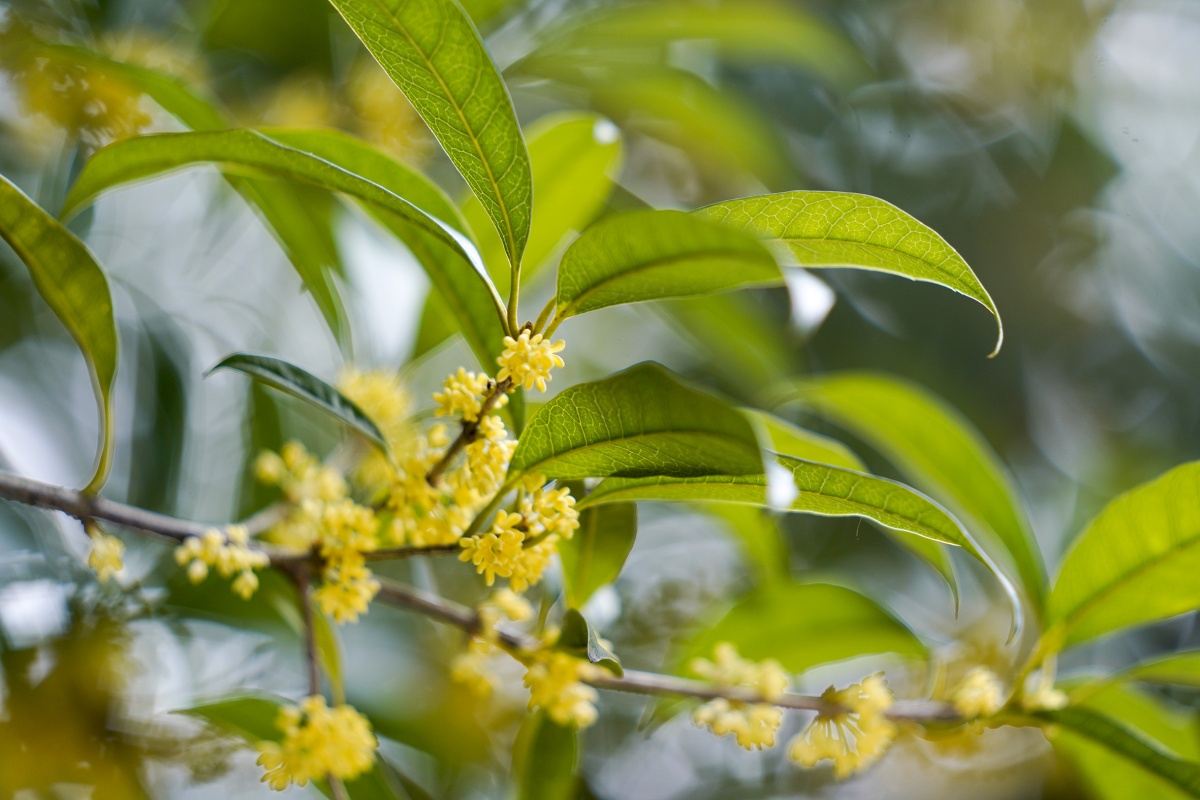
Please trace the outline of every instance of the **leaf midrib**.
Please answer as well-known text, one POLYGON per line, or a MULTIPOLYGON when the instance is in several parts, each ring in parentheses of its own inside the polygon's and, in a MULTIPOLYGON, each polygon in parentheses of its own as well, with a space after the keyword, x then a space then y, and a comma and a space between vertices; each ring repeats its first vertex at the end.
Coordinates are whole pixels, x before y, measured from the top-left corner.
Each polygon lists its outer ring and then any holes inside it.
MULTIPOLYGON (((733 434, 693 429, 670 429, 670 430, 646 432, 597 441, 556 453, 552 456, 521 468, 516 475, 527 474, 540 468, 546 464, 563 459, 569 456, 605 445, 632 440, 664 436, 685 435, 694 435, 720 439, 751 447, 744 439, 733 434)), ((529 435, 528 429, 525 435, 529 435)))
MULTIPOLYGON (((457 100, 451 93, 448 86, 430 58, 418 45, 394 11, 384 4, 382 0, 373 0, 374 4, 386 14, 395 24, 398 30, 408 41, 412 48, 420 57, 430 74, 435 78, 463 126, 492 187, 496 202, 504 221, 507 237, 507 247, 510 263, 515 264, 519 261, 515 238, 509 213, 498 183, 476 135, 457 100)), ((454 0, 442 0, 453 4, 454 0)))

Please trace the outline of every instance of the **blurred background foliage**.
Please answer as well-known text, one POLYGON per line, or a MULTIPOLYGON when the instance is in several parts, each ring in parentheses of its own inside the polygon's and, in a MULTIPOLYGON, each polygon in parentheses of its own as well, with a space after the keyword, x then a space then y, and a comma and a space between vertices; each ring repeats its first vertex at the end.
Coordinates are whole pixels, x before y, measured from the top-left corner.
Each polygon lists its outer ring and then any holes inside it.
MULTIPOLYGON (((598 312, 568 331, 568 365, 554 389, 652 357, 743 402, 760 402, 787 376, 851 368, 897 373, 940 393, 978 426, 1014 471, 1052 571, 1070 535, 1110 497, 1200 452, 1200 147, 1200 7, 1185 0, 644 0, 463 0, 504 73, 531 139, 551 114, 591 110, 612 123, 584 125, 594 163, 553 208, 578 229, 609 208, 690 207, 730 197, 799 188, 866 192, 891 201, 942 233, 972 265, 1004 316, 1008 340, 998 359, 986 360, 993 331, 973 303, 921 284, 858 272, 794 273, 790 288, 598 312)), ((419 397, 472 355, 449 329, 412 257, 364 218, 320 191, 287 185, 309 216, 307 260, 327 289, 314 297, 250 205, 215 170, 191 170, 111 195, 71 223, 111 273, 125 358, 117 389, 120 439, 108 496, 167 513, 216 522, 241 517, 272 500, 247 477, 252 454, 292 437, 328 452, 338 433, 305 409, 225 374, 201 381, 202 372, 233 349, 273 353, 331 377, 342 363, 400 368, 419 397)), ((97 585, 80 563, 86 540, 67 519, 0 504, 0 697, 0 794, 22 797, 255 797, 264 795, 248 752, 169 711, 245 687, 296 694, 304 687, 289 586, 269 581, 249 605, 210 582, 196 588, 179 579, 164 548, 131 540, 125 589, 97 585)), ((108 141, 182 125, 104 64, 110 59, 171 75, 214 103, 234 126, 338 127, 429 173, 477 217, 465 189, 419 118, 324 0, 31 0, 0 5, 0 170, 53 212, 87 156, 108 141)), ((926 638, 987 650, 1008 619, 967 575, 958 617, 935 576, 877 532, 853 521, 668 512, 648 506, 626 571, 589 603, 588 615, 633 667, 669 667, 673 645, 770 570, 851 585, 891 608, 926 638)), ((579 797, 615 798, 830 796, 960 797, 1109 796, 1051 758, 1037 733, 907 744, 868 776, 840 788, 788 768, 779 753, 745 754, 675 718, 646 737, 638 729, 643 701, 610 696, 581 753, 579 797)), ((414 797, 505 797, 513 742, 525 702, 518 691, 484 705, 448 682, 446 666, 461 638, 380 606, 343 634, 350 701, 369 714, 414 797)), ((84 363, 11 252, 0 253, 0 468, 72 486, 85 482, 96 432, 84 363)), ((1071 658, 1104 670, 1200 642, 1193 615, 1097 644, 1071 658)), ((392 564, 390 574, 468 601, 480 597, 475 580, 448 564, 392 564)), ((533 165, 554 176, 579 165, 549 141, 533 165)), ((1195 696, 1176 693, 1179 735, 1193 742, 1195 696)), ((865 673, 861 665, 810 672, 808 689, 865 673)), ((528 309, 549 295, 548 267, 529 294, 528 309)), ((545 242, 538 255, 551 266, 563 242, 545 242)), ((859 446, 870 467, 887 474, 885 463, 859 446)), ((809 618, 821 609, 790 608, 779 612, 809 618)))

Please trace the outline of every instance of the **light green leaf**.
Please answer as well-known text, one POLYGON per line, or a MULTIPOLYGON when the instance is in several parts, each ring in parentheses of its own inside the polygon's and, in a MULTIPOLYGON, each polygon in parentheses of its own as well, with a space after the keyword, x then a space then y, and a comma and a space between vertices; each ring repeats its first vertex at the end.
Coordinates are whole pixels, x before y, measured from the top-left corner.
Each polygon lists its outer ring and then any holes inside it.
MULTIPOLYGON (((1060 727, 1065 732, 1076 735, 1091 745, 1100 746, 1110 757, 1118 757, 1163 780, 1182 791, 1185 796, 1200 797, 1200 764, 1182 759, 1158 742, 1120 720, 1094 710, 1082 707, 1068 707, 1060 710, 1039 712, 1037 716, 1060 727)), ((1129 780, 1128 772, 1114 770, 1111 774, 1114 780, 1129 780)), ((1107 780, 1101 776, 1110 774, 1107 767, 1102 765, 1100 775, 1094 776, 1092 781, 1107 780)), ((1142 788, 1158 784, 1139 781, 1130 785, 1142 788)), ((1152 795, 1122 795, 1127 796, 1162 796, 1157 791, 1152 795)), ((1071 743, 1069 739, 1066 745, 1070 754, 1071 743)))
POLYGON ((618 658, 602 643, 592 627, 578 610, 571 608, 566 611, 562 621, 560 635, 555 647, 576 655, 602 667, 619 677, 623 675, 623 669, 618 658))
POLYGON ((665 209, 614 214, 587 229, 567 250, 559 267, 555 318, 558 322, 575 315, 613 305, 720 292, 747 286, 778 285, 784 280, 772 255, 757 240, 680 212, 665 209))
POLYGON ((846 588, 825 584, 776 583, 758 589, 719 609, 702 628, 702 632, 678 651, 674 660, 679 671, 684 671, 692 657, 712 658, 715 645, 723 641, 734 644, 742 656, 752 660, 777 659, 788 672, 801 673, 815 666, 849 659, 868 654, 889 653, 920 658, 927 656, 926 649, 913 633, 889 612, 865 596, 846 588))
POLYGON ((295 365, 281 359, 253 354, 235 353, 224 358, 207 372, 205 377, 222 368, 233 369, 319 408, 352 428, 386 454, 388 449, 385 438, 370 417, 329 383, 295 365))
POLYGON ((788 192, 720 202, 692 212, 778 244, 789 253, 798 266, 812 268, 843 267, 885 272, 914 280, 938 284, 976 300, 992 313, 998 325, 998 339, 992 355, 998 354, 1003 341, 1003 326, 993 301, 961 256, 936 232, 888 202, 867 195, 831 192, 788 192))
POLYGON ((201 163, 215 163, 223 167, 296 180, 349 195, 393 214, 405 223, 437 239, 470 263, 477 263, 478 255, 468 240, 443 221, 432 217, 409 201, 378 185, 322 159, 278 142, 259 132, 247 130, 159 134, 126 139, 104 147, 88 161, 69 193, 62 212, 65 219, 106 190, 201 163))
POLYGON ((737 539, 747 559, 754 571, 756 585, 791 580, 787 547, 780 530, 776 516, 765 509, 734 504, 711 503, 697 506, 707 513, 723 522, 737 539))
POLYGON ((1047 639, 1049 646, 1072 646, 1130 626, 1168 618, 1200 607, 1200 583, 1195 579, 1200 567, 1200 461, 1180 466, 1110 502, 1079 535, 1065 557, 1047 603, 1047 639))
POLYGON ((579 527, 570 539, 559 542, 558 549, 562 564, 567 603, 571 608, 580 609, 597 589, 616 580, 635 541, 637 530, 637 513, 635 504, 612 504, 581 511, 579 518, 579 527))
POLYGON ((516 783, 516 800, 573 800, 576 796, 576 783, 575 772, 579 749, 578 732, 571 728, 558 725, 541 711, 525 716, 518 733, 514 753, 512 773, 516 783))
POLYGON ((330 0, 335 7, 420 114, 483 205, 503 241, 510 264, 519 266, 530 233, 533 188, 529 158, 508 91, 471 21, 456 2, 445 0, 330 0))
POLYGON ((1046 576, 1044 564, 1006 468, 984 438, 961 414, 937 397, 915 385, 890 376, 868 373, 840 373, 800 382, 794 385, 796 398, 872 446, 893 463, 908 480, 953 511, 971 529, 982 525, 1003 546, 1033 603, 1040 607, 1045 591, 1046 576))
POLYGON ((782 455, 862 472, 868 471, 861 460, 844 444, 834 439, 814 433, 772 414, 752 408, 744 408, 743 411, 762 432, 761 438, 765 448, 782 455))
POLYGON ((602 380, 570 387, 546 403, 531 420, 512 457, 509 472, 509 483, 522 474, 539 472, 550 478, 573 479, 610 476, 639 477, 655 475, 679 477, 761 474, 762 466, 757 441, 750 425, 741 414, 718 399, 687 386, 660 365, 645 362, 602 380))
MULTIPOLYGON (((569 234, 585 229, 603 209, 623 161, 623 149, 619 129, 600 115, 584 112, 561 112, 542 117, 528 129, 527 138, 536 203, 533 211, 529 238, 524 255, 521 279, 528 284, 556 252, 569 234)), ((508 288, 509 271, 503 244, 493 228, 481 202, 472 194, 463 202, 463 213, 479 241, 479 251, 493 278, 502 291, 508 288)))
POLYGON ((1200 651, 1184 651, 1140 663, 1124 671, 1122 677, 1151 683, 1184 686, 1200 689, 1200 651))
POLYGON ((345 688, 340 645, 337 631, 326 615, 318 608, 314 607, 311 612, 314 639, 318 656, 323 670, 328 680, 334 704, 345 703, 345 688))
POLYGON ((118 362, 118 340, 112 298, 106 274, 85 245, 4 177, 0 175, 0 235, 26 266, 36 288, 79 346, 88 365, 100 410, 100 442, 96 469, 85 490, 88 494, 98 491, 107 479, 113 456, 115 418, 111 398, 118 362))

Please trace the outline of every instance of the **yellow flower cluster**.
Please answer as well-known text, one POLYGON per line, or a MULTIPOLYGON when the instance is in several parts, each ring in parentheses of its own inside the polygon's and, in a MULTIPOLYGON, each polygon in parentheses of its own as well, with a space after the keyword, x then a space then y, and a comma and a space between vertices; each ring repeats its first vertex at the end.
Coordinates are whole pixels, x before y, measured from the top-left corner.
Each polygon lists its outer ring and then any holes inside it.
MULTIPOLYGON (((693 712, 693 721, 698 725, 707 727, 717 736, 733 733, 738 745, 747 749, 757 749, 774 746, 775 734, 782 722, 782 710, 769 703, 746 703, 716 697, 693 712)), ((689 665, 690 670, 699 677, 726 687, 739 687, 753 690, 765 700, 772 701, 779 699, 788 687, 788 676, 779 663, 771 659, 760 662, 743 659, 732 644, 723 641, 714 648, 714 660, 696 658, 689 665)))
POLYGON ((257 479, 265 485, 279 486, 289 503, 298 504, 307 499, 330 501, 344 497, 350 489, 338 471, 324 465, 298 442, 293 441, 285 444, 279 454, 265 450, 258 458, 255 466, 257 479))
POLYGON ((353 779, 371 768, 377 743, 367 719, 348 704, 329 709, 323 697, 311 696, 304 699, 299 707, 287 706, 280 709, 275 725, 285 734, 281 742, 260 742, 257 746, 260 753, 257 763, 267 770, 262 779, 278 792, 293 784, 304 786, 311 780, 324 779, 330 776, 341 779, 353 779))
POLYGON ((100 582, 105 582, 113 577, 123 569, 123 555, 125 547, 122 541, 116 537, 102 532, 99 528, 91 528, 89 532, 92 542, 92 546, 88 556, 88 565, 97 575, 100 582))
POLYGON ((186 568, 187 574, 192 583, 200 583, 208 576, 210 569, 216 569, 221 576, 227 578, 237 574, 231 587, 234 593, 248 600, 258 588, 259 582, 254 570, 266 567, 270 563, 267 553, 249 548, 249 534, 247 529, 240 525, 230 525, 224 534, 215 528, 207 531, 200 537, 189 537, 175 549, 175 561, 186 568))
MULTIPOLYGON (((339 376, 338 389, 362 410, 377 426, 393 453, 406 453, 414 446, 417 432, 409 420, 413 410, 413 400, 396 373, 384 370, 363 371, 347 367, 339 376)), ((372 495, 386 489, 393 479, 393 471, 384 454, 373 448, 365 453, 354 474, 357 481, 372 495)))
POLYGON ((564 360, 556 354, 565 349, 565 341, 552 342, 544 338, 543 334, 533 334, 528 330, 523 330, 516 339, 507 335, 504 340, 505 349, 497 360, 501 368, 497 375, 497 380, 511 379, 515 385, 531 390, 536 386, 539 391, 545 392, 552 368, 564 366, 564 360))
POLYGON ((317 546, 323 561, 322 583, 313 593, 313 598, 323 612, 333 617, 337 623, 354 622, 367 611, 370 603, 381 586, 366 567, 364 554, 377 549, 379 524, 374 511, 345 498, 330 503, 316 504, 309 500, 309 514, 316 518, 317 546))
MULTIPOLYGON (((438 406, 435 413, 440 416, 459 416, 466 422, 473 422, 478 419, 481 409, 483 396, 491 385, 491 381, 486 374, 469 372, 460 367, 457 373, 448 377, 443 384, 443 391, 432 395, 438 406)), ((501 395, 492 406, 497 409, 503 406, 508 400, 507 395, 501 395)))
POLYGON ((1005 700, 1004 687, 997 675, 985 667, 977 666, 968 671, 952 694, 951 700, 959 714, 967 719, 974 719, 993 715, 1003 707, 1005 700))
POLYGON ((543 650, 534 655, 528 666, 524 684, 530 691, 529 709, 542 708, 557 724, 579 728, 588 727, 596 721, 598 714, 595 706, 598 696, 595 689, 581 682, 598 669, 588 662, 559 651, 543 650))
POLYGON ((531 618, 533 611, 527 600, 508 589, 502 589, 493 593, 478 609, 480 624, 478 633, 469 640, 465 652, 455 657, 451 665, 451 678, 479 697, 487 697, 495 688, 490 667, 490 657, 498 651, 494 644, 498 638, 497 625, 504 620, 520 621, 531 618))
POLYGON ((893 702, 893 696, 881 675, 873 675, 842 690, 829 687, 822 695, 822 700, 833 710, 819 712, 808 728, 789 743, 789 757, 803 767, 810 768, 824 760, 832 760, 835 777, 841 780, 869 767, 885 753, 896 737, 897 727, 885 716, 893 702))

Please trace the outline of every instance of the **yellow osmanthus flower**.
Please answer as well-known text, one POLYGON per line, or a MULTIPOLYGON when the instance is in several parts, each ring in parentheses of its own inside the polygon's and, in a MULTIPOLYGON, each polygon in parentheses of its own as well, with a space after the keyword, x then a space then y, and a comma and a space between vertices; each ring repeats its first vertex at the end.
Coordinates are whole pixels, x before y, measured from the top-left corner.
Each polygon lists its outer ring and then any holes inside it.
POLYGON ((123 570, 123 555, 125 547, 122 541, 116 537, 105 533, 97 527, 89 530, 92 542, 87 562, 89 567, 94 571, 101 582, 107 581, 123 570))
POLYGON ((491 657, 499 651, 495 644, 499 639, 498 625, 502 620, 522 621, 530 618, 534 611, 527 600, 508 589, 499 589, 478 607, 479 629, 468 641, 466 651, 456 656, 451 663, 451 678, 477 696, 486 697, 494 690, 494 683, 491 672, 491 657))
MULTIPOLYGON (((739 745, 747 749, 759 749, 774 745, 776 732, 782 722, 782 710, 768 703, 745 703, 717 697, 693 712, 693 721, 698 725, 708 727, 715 735, 722 736, 733 733, 739 745)), ((693 659, 689 666, 692 672, 702 678, 727 687, 738 687, 753 690, 768 701, 778 700, 788 688, 788 677, 781 665, 773 659, 757 662, 741 658, 732 644, 723 641, 714 647, 714 661, 701 658, 693 659)))
POLYGON ((893 696, 881 675, 873 675, 842 690, 829 687, 822 695, 822 700, 833 710, 820 712, 805 731, 793 738, 788 747, 788 756, 802 767, 810 768, 825 760, 832 760, 835 778, 842 780, 868 768, 884 754, 896 738, 897 728, 885 715, 893 702, 893 696))
MULTIPOLYGON (((474 422, 478 420, 484 396, 492 382, 486 374, 469 372, 460 367, 457 373, 448 377, 443 384, 443 391, 432 395, 438 406, 435 413, 440 416, 459 416, 466 422, 474 422)), ((502 407, 507 401, 507 395, 501 395, 492 406, 493 410, 502 407)))
POLYGON ((364 554, 377 549, 379 522, 374 511, 346 498, 321 505, 318 511, 312 508, 316 501, 308 501, 309 513, 317 519, 315 539, 318 551, 324 562, 321 584, 313 591, 313 598, 323 612, 333 617, 338 623, 353 622, 368 610, 369 604, 381 586, 366 566, 364 554))
POLYGON ((563 359, 556 354, 565 348, 565 341, 550 342, 541 334, 532 334, 527 330, 523 330, 516 339, 507 335, 504 340, 505 349, 497 360, 501 368, 496 377, 501 381, 511 378, 514 384, 530 390, 536 386, 538 390, 544 392, 552 369, 564 365, 563 359))
POLYGON ((275 725, 285 734, 281 742, 260 742, 257 746, 260 753, 257 763, 267 769, 262 779, 277 791, 282 791, 292 784, 303 786, 311 780, 323 779, 329 776, 345 780, 353 779, 371 768, 378 743, 366 718, 348 704, 329 709, 323 696, 311 696, 304 699, 299 707, 287 706, 280 709, 275 725))
POLYGON ((477 697, 482 698, 489 697, 496 687, 491 672, 491 658, 496 649, 489 641, 473 638, 468 642, 466 651, 456 656, 451 663, 450 676, 453 681, 460 684, 477 697))
POLYGON ((597 691, 581 681, 599 669, 590 663, 559 651, 541 651, 533 656, 527 668, 524 684, 530 691, 529 709, 542 708, 557 724, 579 728, 588 727, 596 721, 597 715, 595 704, 598 698, 597 691))
POLYGON ((352 70, 346 86, 346 93, 350 109, 357 118, 357 127, 365 138, 381 146, 403 161, 418 167, 428 161, 434 150, 434 139, 418 113, 374 59, 365 56, 357 62, 352 70))
MULTIPOLYGON (((417 447, 417 431, 409 419, 414 410, 413 400, 397 373, 387 370, 362 370, 347 368, 339 375, 338 390, 353 402, 376 424, 392 452, 400 459, 417 447)), ((363 457, 353 474, 357 482, 373 491, 380 491, 394 479, 392 467, 385 455, 372 447, 363 457)))
POLYGON ((261 483, 280 487, 289 503, 298 504, 307 499, 330 501, 345 497, 350 489, 337 471, 323 464, 306 450, 302 444, 293 441, 284 445, 279 454, 264 450, 255 463, 256 476, 261 483))
POLYGON ((993 715, 1003 707, 1006 698, 1003 685, 995 673, 986 667, 978 666, 969 670, 952 693, 951 700, 959 714, 969 720, 993 715))
POLYGON ((202 536, 188 538, 175 549, 175 560, 179 565, 186 568, 189 579, 193 583, 201 583, 214 568, 222 577, 228 578, 237 575, 231 587, 234 592, 244 599, 249 599, 258 588, 259 582, 254 570, 261 569, 269 565, 269 557, 265 552, 249 548, 249 531, 242 525, 227 526, 225 534, 214 528, 209 530, 202 536))

